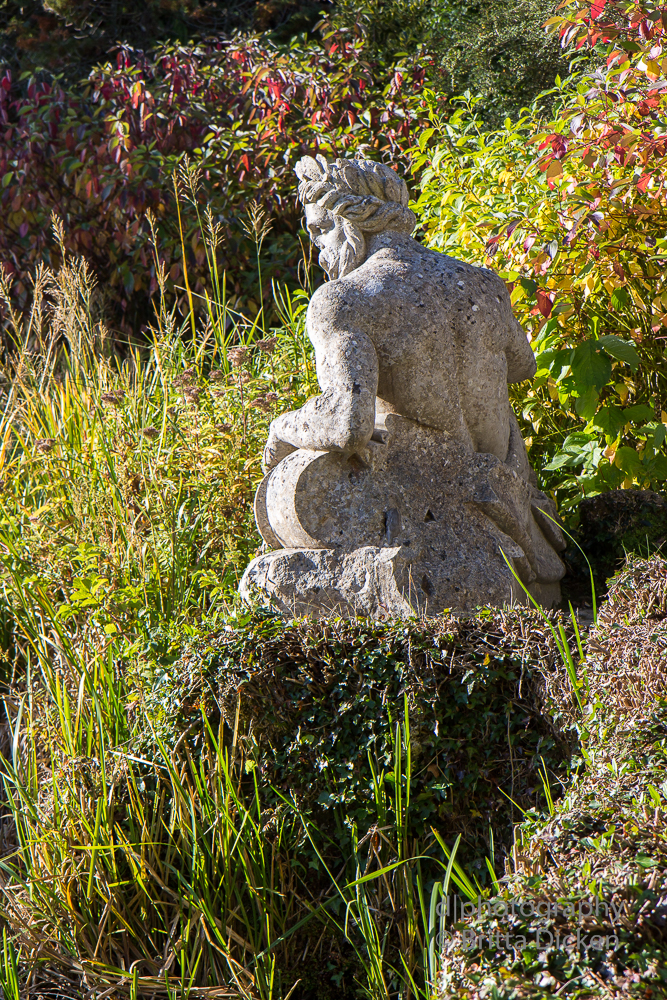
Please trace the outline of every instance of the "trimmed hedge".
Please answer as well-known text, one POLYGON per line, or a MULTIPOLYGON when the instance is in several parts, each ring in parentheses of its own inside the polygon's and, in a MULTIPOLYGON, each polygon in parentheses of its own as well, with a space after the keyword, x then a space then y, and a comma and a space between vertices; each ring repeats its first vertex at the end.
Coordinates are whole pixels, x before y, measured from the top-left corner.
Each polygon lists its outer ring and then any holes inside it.
MULTIPOLYGON (((525 809, 538 805, 543 794, 538 772, 542 760, 558 773, 570 749, 571 736, 561 711, 553 719, 545 711, 554 684, 566 684, 549 629, 536 612, 487 610, 474 617, 448 617, 408 623, 371 621, 289 622, 262 612, 236 616, 223 630, 192 640, 178 660, 158 673, 144 704, 152 729, 167 750, 182 742, 184 732, 193 755, 204 744, 203 714, 214 732, 222 722, 230 745, 234 734, 267 804, 279 804, 281 794, 293 798, 302 812, 333 837, 343 856, 349 852, 351 822, 363 835, 376 818, 373 774, 385 773, 385 789, 391 792, 398 745, 404 744, 401 772, 410 788, 409 835, 421 837, 433 826, 450 842, 462 833, 461 857, 474 865, 482 882, 489 879, 482 859, 493 852, 488 833, 492 825, 497 857, 509 849, 518 812, 510 799, 525 809), (405 748, 409 737, 412 769, 406 769, 405 748)), ((141 755, 155 754, 155 735, 147 734, 139 744, 141 755)), ((393 815, 390 793, 387 816, 393 815)))

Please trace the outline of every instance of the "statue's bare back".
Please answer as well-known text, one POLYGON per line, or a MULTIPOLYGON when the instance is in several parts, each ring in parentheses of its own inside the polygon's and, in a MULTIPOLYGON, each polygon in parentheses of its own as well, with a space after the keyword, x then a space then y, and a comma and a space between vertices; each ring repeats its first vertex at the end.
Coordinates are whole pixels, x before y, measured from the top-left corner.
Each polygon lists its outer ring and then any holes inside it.
MULTIPOLYGON (((307 330, 316 352, 317 375, 323 393, 300 410, 280 416, 273 424, 265 455, 265 468, 271 468, 294 448, 351 452, 362 450, 373 434, 376 412, 394 412, 449 434, 475 452, 493 454, 504 462, 508 456, 513 418, 507 395, 507 384, 534 376, 535 360, 525 334, 513 316, 506 286, 493 272, 462 263, 423 247, 404 232, 385 231, 368 239, 365 261, 350 272, 318 288, 311 301, 307 316, 307 330)), ((327 244, 316 209, 306 213, 312 237, 318 246, 327 244)), ((527 460, 518 463, 527 469, 527 460)))
POLYGON ((308 333, 316 349, 318 378, 334 392, 353 392, 355 384, 378 398, 378 407, 410 418, 425 425, 445 431, 475 451, 494 454, 504 462, 508 454, 511 412, 507 397, 507 384, 534 376, 535 360, 524 332, 513 316, 506 287, 492 272, 464 264, 427 249, 403 234, 380 234, 373 241, 378 247, 365 263, 345 277, 322 286, 313 297, 307 317, 308 333))

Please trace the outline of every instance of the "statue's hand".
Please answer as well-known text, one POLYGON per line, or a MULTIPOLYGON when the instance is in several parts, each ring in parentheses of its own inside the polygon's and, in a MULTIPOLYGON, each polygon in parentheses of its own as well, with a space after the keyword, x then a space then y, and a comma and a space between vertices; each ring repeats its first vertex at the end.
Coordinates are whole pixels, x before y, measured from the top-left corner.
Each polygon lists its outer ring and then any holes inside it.
POLYGON ((269 431, 269 435, 263 453, 262 468, 265 474, 275 467, 284 458, 296 450, 295 447, 283 441, 278 432, 276 426, 280 418, 271 423, 269 431))

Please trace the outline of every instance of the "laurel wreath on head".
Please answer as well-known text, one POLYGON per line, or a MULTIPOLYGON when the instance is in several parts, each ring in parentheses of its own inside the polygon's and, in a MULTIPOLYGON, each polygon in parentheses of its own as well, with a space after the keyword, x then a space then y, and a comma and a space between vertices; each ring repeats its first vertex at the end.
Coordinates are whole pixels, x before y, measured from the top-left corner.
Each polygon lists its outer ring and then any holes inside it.
POLYGON ((322 155, 316 157, 304 156, 298 161, 295 170, 299 179, 298 196, 303 205, 315 204, 346 220, 366 232, 379 232, 387 228, 411 233, 416 221, 414 214, 408 207, 408 192, 404 181, 387 165, 373 161, 357 159, 353 160, 338 159, 329 163, 322 155))

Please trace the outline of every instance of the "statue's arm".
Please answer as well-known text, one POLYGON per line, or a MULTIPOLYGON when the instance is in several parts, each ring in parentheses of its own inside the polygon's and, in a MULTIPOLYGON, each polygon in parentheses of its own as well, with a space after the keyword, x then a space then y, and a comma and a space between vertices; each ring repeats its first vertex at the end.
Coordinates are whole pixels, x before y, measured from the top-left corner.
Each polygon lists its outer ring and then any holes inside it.
POLYGON ((307 330, 315 349, 318 380, 323 393, 306 402, 300 409, 283 414, 272 422, 264 455, 264 467, 268 471, 294 449, 302 448, 351 454, 365 447, 373 434, 378 380, 377 356, 372 340, 354 324, 356 292, 341 292, 337 282, 320 287, 314 295, 307 314, 307 330))
POLYGON ((506 326, 508 330, 508 339, 505 351, 507 362, 507 383, 516 383, 533 377, 537 369, 535 357, 525 332, 514 316, 511 305, 510 297, 504 282, 498 279, 502 286, 501 299, 501 307, 506 315, 506 326))

